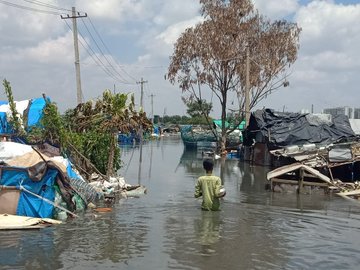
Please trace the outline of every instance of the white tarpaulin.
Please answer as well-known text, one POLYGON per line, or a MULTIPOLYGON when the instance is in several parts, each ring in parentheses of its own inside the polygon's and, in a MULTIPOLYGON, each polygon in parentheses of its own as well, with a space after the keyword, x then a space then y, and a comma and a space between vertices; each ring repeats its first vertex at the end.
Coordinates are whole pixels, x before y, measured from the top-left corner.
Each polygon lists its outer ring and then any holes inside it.
POLYGON ((12 142, 0 142, 0 161, 5 161, 5 162, 12 159, 16 157, 23 156, 23 155, 32 151, 33 151, 32 147, 28 145, 12 142))
POLYGON ((356 135, 360 135, 360 119, 349 119, 349 120, 351 127, 356 135))
MULTIPOLYGON (((23 125, 22 120, 24 112, 27 108, 28 108, 30 100, 24 100, 22 101, 15 101, 16 110, 18 113, 19 120, 20 120, 22 125, 23 125)), ((0 112, 5 112, 7 116, 7 119, 10 119, 11 117, 11 112, 9 104, 2 104, 4 105, 0 105, 0 112)))

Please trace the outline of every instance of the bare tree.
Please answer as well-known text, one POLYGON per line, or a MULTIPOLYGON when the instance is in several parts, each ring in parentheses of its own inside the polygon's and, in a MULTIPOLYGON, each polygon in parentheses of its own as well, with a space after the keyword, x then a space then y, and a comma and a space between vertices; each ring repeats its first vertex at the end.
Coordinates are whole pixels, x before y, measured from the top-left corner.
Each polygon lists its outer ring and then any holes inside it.
POLYGON ((177 40, 168 70, 167 77, 172 84, 178 83, 184 94, 187 94, 187 99, 203 100, 205 91, 211 91, 218 100, 221 107, 222 130, 220 141, 221 151, 225 150, 227 134, 233 131, 256 104, 277 89, 283 86, 287 86, 287 70, 296 60, 299 47, 299 37, 301 30, 296 23, 291 23, 283 20, 272 22, 259 14, 252 4, 250 0, 200 0, 201 7, 201 15, 205 18, 202 22, 191 28, 187 28, 177 40), (225 125, 228 112, 235 116, 236 122, 231 127, 225 125), (235 98, 230 99, 232 92, 235 98), (245 107, 249 107, 246 113, 245 107))

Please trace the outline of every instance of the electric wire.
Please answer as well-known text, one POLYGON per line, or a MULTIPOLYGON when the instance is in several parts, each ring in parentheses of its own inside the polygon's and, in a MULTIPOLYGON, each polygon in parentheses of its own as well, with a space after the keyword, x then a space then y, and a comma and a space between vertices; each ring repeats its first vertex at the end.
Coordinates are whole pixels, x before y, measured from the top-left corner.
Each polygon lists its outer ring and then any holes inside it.
MULTIPOLYGON (((85 43, 83 43, 80 38, 79 41, 79 42, 89 55, 100 68, 109 76, 120 83, 127 84, 131 84, 123 81, 118 78, 105 66, 103 62, 89 44, 79 30, 78 29, 78 33, 84 42, 85 43), (85 44, 83 44, 86 43, 87 46, 85 46, 85 44)), ((66 24, 71 31, 73 31, 70 25, 64 20, 66 24)))
POLYGON ((87 25, 83 19, 81 18, 82 23, 84 24, 85 28, 87 31, 90 37, 93 41, 95 45, 98 49, 101 54, 109 65, 109 66, 114 72, 115 73, 124 81, 128 83, 129 83, 115 68, 111 63, 108 58, 104 53, 102 49, 100 47, 98 43, 90 31, 87 25))
POLYGON ((58 12, 45 10, 33 8, 30 7, 17 4, 2 0, 0 0, 0 4, 1 3, 5 5, 21 9, 41 13, 53 15, 60 15, 62 14, 58 12))
POLYGON ((117 61, 116 62, 112 56, 112 54, 105 43, 104 42, 99 33, 96 29, 90 17, 88 15, 87 19, 88 18, 90 23, 94 30, 94 31, 97 35, 104 47, 107 52, 111 57, 112 59, 122 71, 132 79, 135 81, 138 80, 132 76, 128 73, 126 71, 121 65, 119 65, 117 61))
MULTIPOLYGON (((86 51, 98 66, 100 66, 106 74, 114 79, 120 83, 124 84, 135 85, 135 84, 128 81, 113 65, 100 47, 93 35, 91 33, 86 23, 82 20, 88 33, 89 33, 91 39, 95 44, 101 54, 109 65, 107 67, 84 37, 78 29, 78 32, 81 37, 83 41, 79 40, 80 44, 86 51), (84 45, 85 42, 87 46, 84 45)), ((9 2, 9 1, 0 0, 0 4, 2 4, 13 7, 25 10, 41 13, 60 16, 64 14, 64 12, 58 12, 61 11, 66 11, 71 12, 72 10, 35 0, 22 0, 25 2, 35 5, 50 9, 56 10, 56 11, 40 9, 31 7, 9 2)), ((130 78, 135 81, 137 80, 132 76, 115 61, 110 51, 104 42, 96 28, 89 17, 89 21, 96 34, 114 63, 130 78)), ((70 30, 73 31, 69 24, 65 21, 70 30)))
MULTIPOLYGON (((83 36, 79 30, 78 29, 78 33, 82 39, 81 39, 78 40, 81 46, 85 49, 88 54, 94 61, 98 66, 102 68, 105 73, 109 76, 118 81, 119 80, 115 77, 113 75, 104 65, 100 58, 96 55, 95 51, 92 49, 90 45, 83 36), (85 44, 87 45, 86 47, 84 43, 87 43, 85 44), (83 43, 82 40, 85 42, 83 43)), ((73 31, 73 30, 66 20, 65 22, 66 24, 71 31, 73 31)))
POLYGON ((49 8, 61 11, 66 11, 71 12, 72 10, 64 8, 63 8, 53 5, 39 1, 35 0, 24 0, 22 1, 26 2, 36 5, 49 8))

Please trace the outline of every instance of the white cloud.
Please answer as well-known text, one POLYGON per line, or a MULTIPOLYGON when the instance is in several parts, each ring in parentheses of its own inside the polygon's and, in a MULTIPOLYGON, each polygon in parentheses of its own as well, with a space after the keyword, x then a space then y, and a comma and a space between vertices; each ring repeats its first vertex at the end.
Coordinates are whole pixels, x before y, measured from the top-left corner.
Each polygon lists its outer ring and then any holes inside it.
POLYGON ((321 51, 325 49, 341 50, 348 49, 352 51, 356 51, 354 44, 358 44, 359 40, 360 26, 359 22, 360 14, 360 4, 347 6, 333 4, 335 3, 320 1, 315 1, 300 9, 296 16, 296 20, 303 30, 301 38, 304 49, 311 51, 321 51))
POLYGON ((94 17, 100 17, 104 20, 126 21, 127 20, 138 20, 142 18, 141 15, 145 13, 142 1, 134 0, 105 0, 107 1, 99 0, 90 0, 92 1, 84 0, 76 0, 77 9, 81 10, 81 11, 85 12, 94 17))
MULTIPOLYGON (((318 108, 334 105, 358 106, 360 78, 359 73, 360 56, 358 49, 360 42, 360 5, 346 5, 336 4, 332 1, 311 1, 305 6, 296 0, 255 0, 255 5, 261 13, 273 19, 287 18, 296 21, 302 29, 298 62, 291 68, 290 86, 262 102, 261 106, 282 109, 284 105, 289 109, 295 111, 313 105, 318 108)), ((192 0, 109 0, 105 1, 91 0, 56 0, 48 2, 68 9, 75 5, 77 9, 88 13, 106 44, 110 48, 114 58, 123 60, 128 65, 122 66, 126 71, 138 80, 142 77, 149 82, 145 86, 144 107, 150 110, 150 94, 154 94, 155 114, 162 114, 166 106, 168 114, 183 114, 185 110, 180 98, 182 91, 163 79, 173 50, 173 44, 185 28, 194 25, 201 20, 199 16, 199 2, 192 0)), ((47 15, 18 9, 0 4, 0 79, 6 77, 12 84, 16 99, 31 98, 45 92, 57 102, 62 110, 74 106, 76 101, 73 42, 71 33, 65 23, 59 16, 47 15)), ((140 92, 139 85, 121 84, 105 74, 89 55, 81 45, 81 72, 83 91, 86 99, 98 97, 106 87, 112 89, 115 83, 117 90, 126 92, 133 91, 138 103, 140 92)), ((108 65, 85 30, 81 20, 78 24, 82 34, 87 37, 89 43, 103 62, 108 65)), ((17 4, 25 2, 18 0, 17 4)), ((119 70, 129 80, 127 75, 119 70)), ((4 99, 3 93, 0 98, 4 99)))
POLYGON ((282 1, 276 0, 253 0, 253 1, 255 8, 259 10, 260 14, 265 15, 270 18, 273 19, 277 19, 286 17, 296 12, 299 7, 298 0, 280 0, 282 1))
POLYGON ((74 58, 73 37, 71 32, 68 32, 68 34, 64 36, 61 36, 55 39, 49 39, 42 41, 35 47, 30 47, 25 49, 22 53, 27 60, 37 62, 49 64, 59 64, 70 63, 74 58))
MULTIPOLYGON (((360 71, 360 56, 356 44, 360 44, 360 27, 358 23, 360 16, 360 5, 337 5, 331 2, 315 1, 300 9, 296 17, 297 21, 303 30, 301 40, 300 58, 297 64, 298 72, 304 72, 318 74, 322 75, 308 81, 309 85, 308 91, 312 91, 317 92, 319 107, 326 107, 326 104, 320 104, 323 98, 332 100, 333 105, 339 102, 338 106, 358 106, 354 101, 355 94, 357 100, 360 96, 357 93, 359 82, 358 76, 353 76, 360 71), (331 92, 332 96, 326 91, 329 89, 338 89, 338 92, 331 92)), ((311 76, 306 76, 305 79, 311 78, 311 76)), ((299 81, 299 86, 304 79, 299 81)))
POLYGON ((165 31, 159 34, 155 39, 162 40, 165 44, 169 45, 173 45, 179 37, 184 30, 190 27, 194 26, 198 23, 202 21, 202 18, 199 16, 187 21, 182 21, 173 25, 169 26, 165 31))
MULTIPOLYGON (((152 19, 155 24, 161 25, 165 27, 171 25, 176 24, 183 21, 189 21, 193 20, 195 16, 197 16, 199 12, 200 6, 198 1, 190 0, 173 0, 169 1, 160 1, 159 9, 155 10, 153 19, 152 19)), ((148 9, 152 9, 153 4, 148 2, 148 9)))
POLYGON ((12 46, 25 46, 30 43, 35 44, 42 39, 52 37, 56 37, 63 28, 63 23, 58 15, 56 16, 48 14, 37 13, 26 10, 20 10, 0 3, 0 29, 2 36, 0 47, 9 45, 12 46))

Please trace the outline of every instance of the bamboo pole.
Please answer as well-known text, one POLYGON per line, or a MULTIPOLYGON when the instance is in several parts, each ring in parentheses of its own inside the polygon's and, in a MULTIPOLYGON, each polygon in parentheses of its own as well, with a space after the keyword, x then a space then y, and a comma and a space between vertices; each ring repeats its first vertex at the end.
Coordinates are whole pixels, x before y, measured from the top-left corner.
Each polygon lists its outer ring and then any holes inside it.
POLYGON ((77 150, 76 147, 69 142, 67 142, 72 148, 74 151, 88 162, 89 162, 90 166, 94 169, 94 171, 105 179, 106 179, 106 175, 103 175, 96 167, 96 166, 91 163, 91 161, 77 150))
POLYGON ((302 168, 300 168, 300 175, 298 183, 298 193, 301 194, 303 193, 304 176, 304 169, 302 168))

